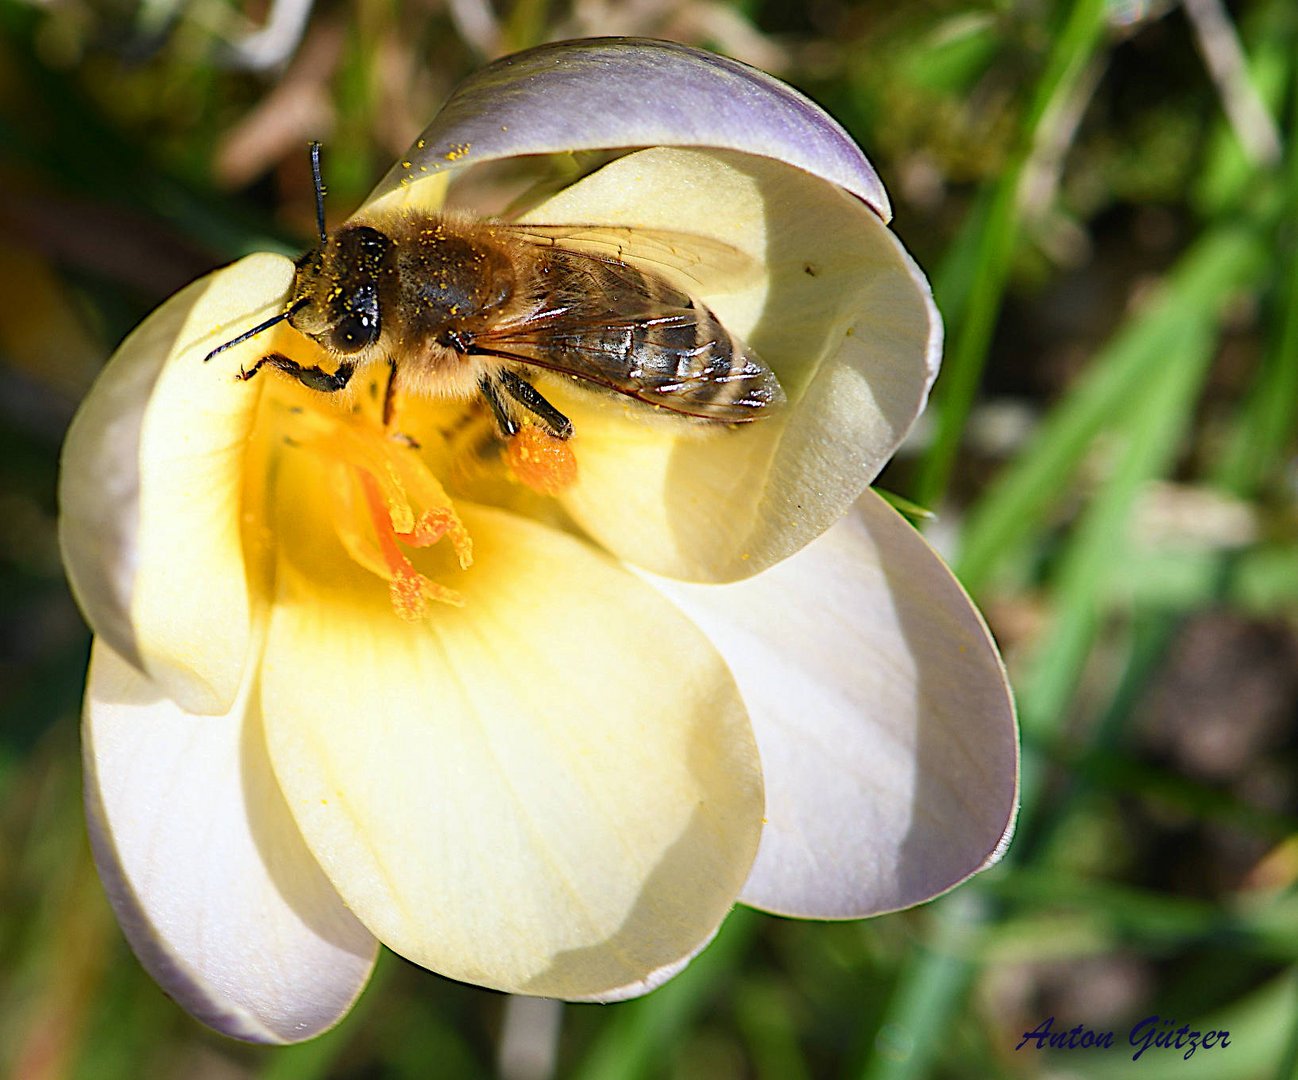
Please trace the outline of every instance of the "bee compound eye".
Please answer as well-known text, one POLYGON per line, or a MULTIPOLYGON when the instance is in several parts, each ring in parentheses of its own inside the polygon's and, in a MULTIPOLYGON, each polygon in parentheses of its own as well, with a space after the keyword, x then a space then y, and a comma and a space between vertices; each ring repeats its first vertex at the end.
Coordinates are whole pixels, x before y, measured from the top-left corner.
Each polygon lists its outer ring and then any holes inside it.
POLYGON ((366 314, 346 315, 335 325, 332 335, 332 346, 339 351, 354 352, 373 344, 379 336, 379 321, 374 315, 366 314))
POLYGON ((380 312, 378 292, 373 282, 364 282, 340 295, 335 311, 336 317, 331 334, 331 344, 334 349, 344 352, 355 352, 374 344, 380 336, 380 312))

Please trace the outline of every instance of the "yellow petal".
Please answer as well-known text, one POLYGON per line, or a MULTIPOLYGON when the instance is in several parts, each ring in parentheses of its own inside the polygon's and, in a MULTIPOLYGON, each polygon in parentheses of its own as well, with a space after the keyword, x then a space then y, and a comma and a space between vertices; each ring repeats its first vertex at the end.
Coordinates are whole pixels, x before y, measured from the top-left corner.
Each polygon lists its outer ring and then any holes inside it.
POLYGON ((690 953, 671 963, 650 972, 626 985, 612 988, 594 995, 585 995, 575 1000, 604 1004, 630 1000, 644 996, 678 975, 694 960, 696 956, 710 945, 720 927, 718 926, 715 932, 695 947, 690 953))
POLYGON ((594 995, 641 980, 688 955, 714 931, 737 895, 755 855, 763 804, 759 765, 747 718, 728 670, 703 636, 652 590, 581 542, 508 513, 460 505, 475 546, 473 567, 441 579, 463 595, 463 608, 440 605, 414 625, 395 617, 385 584, 347 559, 332 538, 287 522, 263 671, 265 725, 274 768, 308 843, 349 906, 380 940, 409 959, 451 977, 509 991, 561 997, 594 995))
POLYGON ((650 413, 622 399, 574 391, 569 381, 546 380, 546 394, 575 421, 579 480, 562 498, 576 520, 612 552, 631 562, 670 577, 719 582, 745 577, 796 551, 842 515, 892 454, 925 403, 940 353, 941 327, 926 281, 889 230, 865 204, 824 181, 780 163, 727 151, 655 148, 621 158, 531 212, 528 221, 636 226, 697 234, 738 247, 765 268, 756 281, 704 275, 696 291, 704 302, 777 373, 790 403, 775 415, 732 430, 650 413))
POLYGON ((141 324, 119 348, 78 412, 65 442, 60 483, 60 539, 71 585, 92 628, 190 713, 219 713, 227 710, 240 684, 249 646, 254 600, 248 578, 262 572, 247 563, 244 541, 245 459, 259 395, 257 384, 236 381, 239 363, 272 347, 269 334, 202 363, 208 351, 282 308, 294 265, 282 256, 256 255, 198 281, 167 301, 141 324))

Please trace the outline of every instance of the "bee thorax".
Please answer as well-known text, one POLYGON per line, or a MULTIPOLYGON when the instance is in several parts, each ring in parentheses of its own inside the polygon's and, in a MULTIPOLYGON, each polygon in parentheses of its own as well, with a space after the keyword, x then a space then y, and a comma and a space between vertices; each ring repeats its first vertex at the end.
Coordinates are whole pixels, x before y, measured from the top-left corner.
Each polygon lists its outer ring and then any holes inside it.
POLYGON ((448 334, 470 335, 490 320, 499 318, 502 310, 508 306, 516 287, 512 261, 485 237, 448 230, 442 221, 429 221, 417 229, 400 247, 398 261, 400 301, 398 307, 406 323, 405 336, 455 344, 448 334))

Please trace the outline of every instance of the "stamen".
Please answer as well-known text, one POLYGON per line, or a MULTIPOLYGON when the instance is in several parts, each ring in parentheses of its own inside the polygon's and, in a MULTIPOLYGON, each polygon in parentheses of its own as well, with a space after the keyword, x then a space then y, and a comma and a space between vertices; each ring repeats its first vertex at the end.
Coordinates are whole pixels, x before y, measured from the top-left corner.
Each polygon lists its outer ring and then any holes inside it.
MULTIPOLYGON (((428 600, 441 602, 456 606, 464 606, 463 597, 457 592, 431 580, 418 573, 398 545, 398 534, 394 529, 392 508, 385 500, 373 475, 357 467, 356 472, 360 481, 370 519, 389 578, 391 602, 398 616, 407 621, 416 622, 428 615, 428 600)), ((444 535, 451 527, 449 523, 442 531, 444 535)))
POLYGON ((392 529, 398 533, 408 532, 416 526, 416 520, 398 472, 390 462, 384 462, 384 474, 390 485, 385 492, 385 501, 388 507, 392 529))
POLYGON ((394 612, 404 620, 414 622, 429 616, 435 603, 464 606, 463 595, 419 572, 412 562, 411 549, 429 548, 446 537, 461 570, 473 564, 472 541, 446 490, 435 475, 436 445, 430 451, 388 436, 376 418, 363 409, 344 411, 288 404, 277 414, 279 432, 285 444, 315 457, 329 479, 320 485, 330 505, 330 516, 339 540, 355 563, 387 582, 394 612))
MULTIPOLYGON (((313 451, 324 459, 355 466, 369 474, 381 486, 383 499, 391 509, 393 528, 398 532, 407 532, 415 527, 416 519, 402 474, 383 441, 375 438, 364 422, 342 414, 331 414, 316 409, 293 414, 291 433, 296 444, 313 451)), ((439 502, 449 501, 438 484, 436 495, 439 502)))
POLYGON ((577 462, 569 441, 557 438, 536 425, 525 422, 518 433, 508 440, 506 447, 506 458, 515 480, 545 495, 557 495, 573 485, 577 479, 577 462))
POLYGON ((439 507, 424 511, 412 530, 404 532, 397 530, 394 522, 397 538, 412 547, 421 548, 431 546, 444 536, 448 535, 462 570, 468 568, 472 562, 472 542, 468 532, 453 509, 449 507, 439 507))

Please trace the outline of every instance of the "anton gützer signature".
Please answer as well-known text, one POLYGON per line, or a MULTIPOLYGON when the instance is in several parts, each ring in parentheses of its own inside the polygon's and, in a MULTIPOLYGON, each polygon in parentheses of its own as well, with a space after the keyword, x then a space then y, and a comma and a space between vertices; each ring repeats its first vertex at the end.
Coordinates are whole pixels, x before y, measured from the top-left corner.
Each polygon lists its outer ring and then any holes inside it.
MULTIPOLYGON (((1177 1026, 1177 1020, 1153 1014, 1139 1021, 1131 1027, 1126 1037, 1126 1043, 1135 1049, 1131 1060, 1139 1060, 1146 1051, 1152 1049, 1168 1049, 1180 1051, 1187 1061, 1196 1051, 1229 1047, 1231 1033, 1227 1030, 1200 1030, 1188 1024, 1177 1026)), ((1036 1049, 1076 1050, 1081 1049, 1113 1049, 1116 1039, 1113 1031, 1096 1031, 1079 1024, 1071 1028, 1055 1025, 1055 1018, 1051 1015, 1030 1031, 1025 1031, 1015 1050, 1021 1050, 1030 1043, 1034 1043, 1036 1049)))

